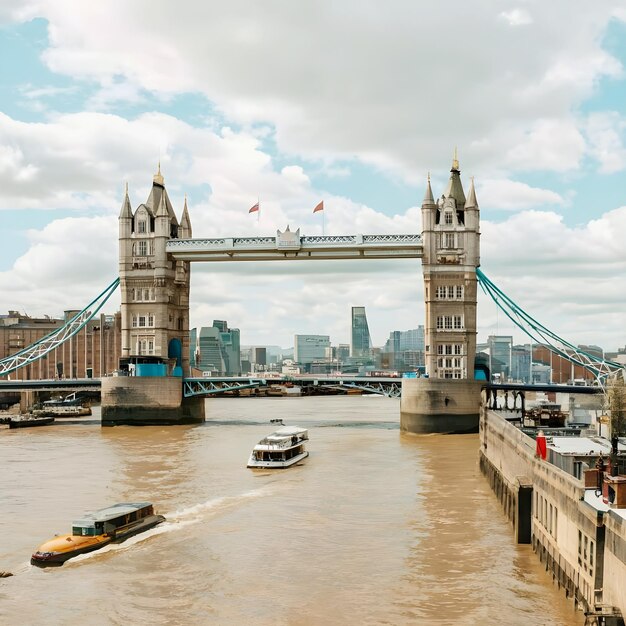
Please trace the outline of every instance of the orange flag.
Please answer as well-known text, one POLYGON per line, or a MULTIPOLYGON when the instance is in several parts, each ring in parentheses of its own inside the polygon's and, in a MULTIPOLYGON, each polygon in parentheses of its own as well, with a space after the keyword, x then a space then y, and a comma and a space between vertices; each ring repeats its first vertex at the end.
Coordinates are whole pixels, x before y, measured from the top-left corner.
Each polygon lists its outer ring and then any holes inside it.
POLYGON ((260 211, 259 210, 259 202, 256 203, 256 204, 252 206, 249 210, 249 213, 256 212, 260 211))
POLYGON ((324 209, 324 204, 322 200, 319 204, 318 203, 314 209, 313 208, 313 213, 315 213, 319 211, 323 211, 324 209))

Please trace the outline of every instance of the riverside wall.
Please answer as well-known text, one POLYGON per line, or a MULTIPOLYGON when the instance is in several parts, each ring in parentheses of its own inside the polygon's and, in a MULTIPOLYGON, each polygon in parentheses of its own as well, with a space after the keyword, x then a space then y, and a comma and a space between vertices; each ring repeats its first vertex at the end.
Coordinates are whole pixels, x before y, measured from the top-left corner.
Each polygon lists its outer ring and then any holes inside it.
POLYGON ((557 467, 535 456, 535 441, 495 412, 482 407, 480 422, 480 466, 513 525, 518 542, 530 544, 557 584, 585 611, 593 611, 596 606, 609 604, 626 614, 626 529, 623 519, 611 512, 605 515, 584 501, 584 482, 557 467))
POLYGON ((403 378, 402 382, 400 427, 403 431, 420 434, 439 433, 478 433, 481 392, 482 382, 473 380, 438 379, 434 378, 403 378))
POLYGON ((102 378, 101 397, 101 422, 103 426, 124 425, 167 425, 201 423, 205 418, 203 397, 193 398, 184 398, 182 381, 180 377, 115 376, 102 378))

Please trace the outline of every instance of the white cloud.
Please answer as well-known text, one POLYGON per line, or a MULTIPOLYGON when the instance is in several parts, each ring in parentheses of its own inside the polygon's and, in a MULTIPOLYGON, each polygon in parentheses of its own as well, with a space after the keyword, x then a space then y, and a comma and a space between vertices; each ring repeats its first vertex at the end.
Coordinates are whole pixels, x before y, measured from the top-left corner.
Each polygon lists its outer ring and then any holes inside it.
POLYGON ((506 21, 509 25, 514 26, 521 26, 531 24, 533 20, 529 12, 522 8, 516 8, 511 10, 500 13, 500 17, 506 21))
POLYGON ((100 82, 104 90, 96 96, 98 108, 124 97, 136 102, 143 89, 163 95, 186 92, 204 93, 230 119, 241 123, 266 122, 274 126, 280 151, 328 161, 358 159, 409 178, 448 157, 454 142, 482 173, 502 165, 501 155, 508 151, 512 167, 543 167, 559 171, 578 167, 582 143, 574 131, 580 120, 571 120, 572 129, 549 127, 558 134, 554 149, 541 145, 542 120, 564 120, 602 77, 621 75, 622 65, 601 48, 602 33, 619 5, 616 1, 593 5, 582 1, 560 0, 533 4, 532 18, 528 9, 514 6, 504 11, 487 2, 470 8, 461 0, 443 4, 394 0, 384 6, 373 2, 334 3, 327 0, 304 6, 275 3, 268 6, 249 0, 233 3, 181 1, 176 4, 115 0, 105 3, 84 3, 78 12, 71 0, 42 0, 24 3, 49 20, 50 46, 43 57, 53 71, 100 82), (553 28, 567 15, 567 28, 553 28), (473 150, 480 145, 489 145, 490 150, 473 150), (538 149, 549 148, 544 156, 538 149))
MULTIPOLYGON (((626 226, 626 207, 621 207, 583 225, 573 228, 566 226, 560 216, 554 213, 529 211, 518 214, 501 223, 482 222, 481 268, 492 281, 533 317, 571 343, 595 343, 607 349, 615 349, 626 344, 626 252, 623 243, 623 233, 626 226)), ((479 334, 488 334, 489 322, 495 332, 495 320, 499 319, 499 332, 503 334, 518 333, 503 313, 497 313, 494 306, 484 298, 480 310, 479 334)))
POLYGON ((507 164, 514 169, 529 170, 549 170, 561 172, 578 168, 585 151, 585 141, 577 127, 577 123, 572 119, 540 119, 533 123, 532 127, 520 137, 508 151, 506 157, 507 164))
POLYGON ((503 179, 487 179, 480 182, 477 186, 477 198, 481 209, 490 209, 513 210, 526 209, 544 205, 563 205, 565 201, 560 194, 550 190, 532 187, 522 182, 503 179))
POLYGON ((626 169, 626 150, 623 139, 626 126, 626 120, 616 112, 608 112, 604 113, 595 113, 588 116, 586 131, 589 143, 589 153, 600 165, 600 173, 612 173, 626 169))

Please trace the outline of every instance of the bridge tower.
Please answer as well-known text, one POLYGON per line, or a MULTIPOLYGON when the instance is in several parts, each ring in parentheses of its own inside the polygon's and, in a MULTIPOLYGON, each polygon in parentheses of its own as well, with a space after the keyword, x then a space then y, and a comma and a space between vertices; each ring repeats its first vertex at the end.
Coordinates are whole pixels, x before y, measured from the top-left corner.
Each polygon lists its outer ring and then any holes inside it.
POLYGON ((159 165, 148 199, 133 214, 127 189, 119 218, 119 268, 121 295, 122 337, 122 369, 135 365, 141 371, 147 365, 167 366, 167 373, 175 375, 189 375, 189 299, 190 273, 189 262, 171 259, 166 252, 166 242, 170 239, 191 237, 192 232, 186 199, 179 224, 166 190, 159 165))
POLYGON ((159 164, 148 199, 133 212, 127 187, 119 217, 119 270, 121 294, 121 348, 120 371, 126 375, 102 380, 102 425, 128 423, 175 423, 200 421, 200 416, 191 414, 197 409, 182 398, 182 376, 189 376, 189 307, 190 265, 188 261, 175 260, 166 252, 166 244, 170 239, 191 238, 192 232, 186 198, 179 223, 167 193, 159 164))
POLYGON ((423 276, 426 313, 425 318, 425 361, 427 378, 411 380, 403 387, 401 407, 401 427, 412 432, 462 432, 477 431, 480 400, 480 382, 474 381, 474 362, 476 350, 476 317, 477 287, 476 268, 480 265, 479 230, 479 211, 473 179, 466 198, 460 176, 459 164, 455 152, 448 184, 440 199, 434 200, 429 177, 422 207, 423 276))

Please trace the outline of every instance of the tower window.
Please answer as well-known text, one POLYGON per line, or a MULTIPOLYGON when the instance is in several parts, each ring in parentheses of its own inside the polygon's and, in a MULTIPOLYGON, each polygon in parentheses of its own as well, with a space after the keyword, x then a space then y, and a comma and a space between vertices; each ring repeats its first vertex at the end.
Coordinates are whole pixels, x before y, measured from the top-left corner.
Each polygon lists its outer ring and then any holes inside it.
POLYGON ((146 221, 144 220, 139 220, 137 224, 137 233, 144 234, 146 233, 146 221))
POLYGON ((453 216, 451 211, 446 211, 444 214, 444 220, 446 225, 452 225, 453 223, 453 216))
POLYGON ((137 248, 137 252, 138 256, 147 256, 148 247, 147 246, 147 241, 145 240, 139 240, 138 243, 137 248))

